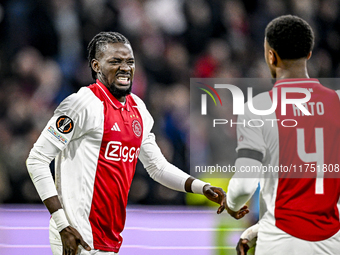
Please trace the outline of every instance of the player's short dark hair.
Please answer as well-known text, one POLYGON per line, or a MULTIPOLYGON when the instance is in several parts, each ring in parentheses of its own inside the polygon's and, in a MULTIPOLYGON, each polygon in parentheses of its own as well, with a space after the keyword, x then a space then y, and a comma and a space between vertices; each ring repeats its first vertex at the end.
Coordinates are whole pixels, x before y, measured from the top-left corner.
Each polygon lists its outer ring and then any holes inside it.
POLYGON ((290 15, 285 15, 274 19, 267 26, 265 30, 265 36, 269 46, 273 48, 277 53, 281 59, 297 59, 307 57, 309 53, 312 49, 314 45, 314 34, 312 29, 308 23, 304 20, 296 16, 290 15))
POLYGON ((87 47, 88 53, 88 62, 91 69, 92 78, 96 80, 96 73, 92 68, 91 63, 92 59, 96 58, 97 54, 102 51, 102 47, 107 44, 110 43, 119 43, 130 44, 129 40, 124 36, 121 34, 117 32, 101 32, 94 36, 94 37, 90 42, 87 47))

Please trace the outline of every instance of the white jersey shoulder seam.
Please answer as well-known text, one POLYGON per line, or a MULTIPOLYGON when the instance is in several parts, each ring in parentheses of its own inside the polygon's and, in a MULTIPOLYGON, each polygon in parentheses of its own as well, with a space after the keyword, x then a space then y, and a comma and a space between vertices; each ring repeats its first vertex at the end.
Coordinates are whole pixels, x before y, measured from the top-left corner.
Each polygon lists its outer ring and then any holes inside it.
POLYGON ((84 109, 88 107, 97 100, 99 100, 96 102, 100 102, 100 100, 90 89, 86 87, 82 87, 78 92, 73 94, 66 98, 63 102, 63 106, 62 107, 68 108, 67 110, 69 113, 71 118, 74 117, 84 110, 84 109))
POLYGON ((132 98, 134 99, 138 107, 141 107, 146 108, 146 106, 142 99, 140 98, 136 95, 132 93, 131 94, 132 98))

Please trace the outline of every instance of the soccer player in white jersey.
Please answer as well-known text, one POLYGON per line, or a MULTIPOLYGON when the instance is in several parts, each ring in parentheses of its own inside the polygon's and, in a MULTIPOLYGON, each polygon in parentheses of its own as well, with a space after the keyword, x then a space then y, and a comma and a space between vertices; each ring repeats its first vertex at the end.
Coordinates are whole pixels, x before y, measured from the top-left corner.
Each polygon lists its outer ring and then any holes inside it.
POLYGON ((113 32, 101 32, 93 38, 88 47, 88 58, 95 84, 81 88, 78 92, 67 97, 57 108, 32 149, 27 160, 27 167, 32 180, 42 200, 51 214, 50 227, 50 244, 54 255, 89 254, 117 254, 122 244, 122 233, 125 223, 128 194, 138 158, 140 159, 150 176, 160 183, 174 190, 203 194, 209 199, 220 204, 218 213, 222 212, 225 207, 226 196, 224 191, 192 177, 171 164, 165 159, 155 141, 155 136, 151 132, 153 120, 142 100, 135 95, 130 93, 135 69, 135 61, 130 43, 123 35, 113 32), (50 172, 49 164, 55 157, 55 184, 50 172))
MULTIPOLYGON (((251 197, 260 183, 260 219, 259 223, 246 231, 242 236, 237 248, 239 254, 247 254, 247 243, 257 236, 257 243, 255 254, 340 254, 340 231, 339 213, 337 205, 340 194, 339 166, 340 162, 340 103, 339 98, 340 92, 329 89, 321 85, 317 79, 310 79, 307 70, 307 61, 310 57, 314 42, 313 31, 307 22, 296 16, 286 15, 277 18, 270 22, 265 31, 265 40, 264 44, 265 58, 273 78, 276 78, 276 83, 271 91, 260 94, 253 98, 254 108, 263 110, 271 108, 275 96, 278 100, 275 112, 270 115, 257 116, 247 109, 244 115, 238 115, 238 122, 246 122, 251 119, 293 120, 282 125, 279 121, 267 122, 262 126, 254 127, 239 125, 237 131, 238 141, 236 166, 238 170, 245 166, 265 168, 270 166, 291 167, 291 171, 265 172, 243 178, 242 173, 237 173, 230 182, 227 194, 227 210, 234 218, 241 218, 250 211, 244 205, 251 197), (303 110, 292 104, 286 104, 286 115, 282 112, 281 95, 292 88, 302 88, 308 90, 312 96, 308 102, 303 104, 304 109, 309 111, 303 114, 303 110)), ((305 98, 304 93, 287 93, 287 98, 305 98)))

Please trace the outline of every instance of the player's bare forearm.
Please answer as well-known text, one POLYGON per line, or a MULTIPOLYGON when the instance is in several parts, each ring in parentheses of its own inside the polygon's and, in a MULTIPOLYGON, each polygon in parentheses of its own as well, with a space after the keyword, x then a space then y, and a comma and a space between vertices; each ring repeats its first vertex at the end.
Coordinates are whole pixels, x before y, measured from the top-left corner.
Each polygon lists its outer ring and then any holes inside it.
POLYGON ((43 202, 50 213, 51 214, 62 208, 60 201, 59 202, 58 196, 54 196, 44 200, 43 202))

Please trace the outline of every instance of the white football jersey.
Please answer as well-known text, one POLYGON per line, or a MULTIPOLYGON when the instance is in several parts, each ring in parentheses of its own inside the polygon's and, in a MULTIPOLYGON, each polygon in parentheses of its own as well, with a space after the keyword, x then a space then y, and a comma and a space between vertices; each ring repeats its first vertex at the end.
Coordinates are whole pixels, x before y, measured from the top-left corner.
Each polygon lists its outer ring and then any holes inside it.
MULTIPOLYGON (((246 107, 246 114, 238 116, 238 122, 244 122, 245 126, 239 124, 237 128, 238 143, 237 152, 241 149, 248 149, 261 152, 263 156, 263 161, 260 198, 261 202, 261 215, 287 233, 304 240, 313 241, 319 241, 329 238, 339 231, 340 227, 337 204, 340 194, 339 166, 340 162, 340 103, 338 94, 334 91, 323 86, 315 79, 290 79, 277 81, 274 87, 277 91, 277 107, 274 113, 267 115, 255 115, 246 107), (284 88, 307 88, 311 93, 311 99, 303 105, 312 115, 305 115, 296 105, 286 104, 286 115, 283 114, 281 96, 284 88)), ((266 110, 271 108, 275 94, 271 91, 260 94, 253 98, 255 108, 259 110, 266 110)), ((301 93, 287 93, 287 98, 302 98, 301 93)), ((237 186, 232 188, 237 191, 237 186)))
POLYGON ((184 185, 189 175, 180 170, 166 161, 155 141, 155 137, 151 132, 153 120, 141 99, 134 95, 128 95, 123 106, 99 80, 95 84, 82 88, 78 92, 67 97, 57 108, 33 148, 27 161, 28 168, 42 201, 57 194, 70 224, 78 230, 86 242, 93 248, 97 250, 118 252, 122 242, 122 238, 120 234, 124 228, 128 195, 138 158, 139 158, 152 178, 166 186, 179 191, 184 191, 184 185), (48 160, 52 160, 55 156, 55 188, 48 169, 48 160))

